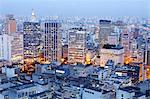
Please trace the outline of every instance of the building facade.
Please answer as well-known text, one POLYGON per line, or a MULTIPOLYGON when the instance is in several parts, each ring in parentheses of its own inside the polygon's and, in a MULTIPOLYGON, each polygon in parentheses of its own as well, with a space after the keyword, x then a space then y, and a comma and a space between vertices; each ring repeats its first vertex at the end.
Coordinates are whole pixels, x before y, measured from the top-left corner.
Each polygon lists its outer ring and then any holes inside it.
POLYGON ((106 46, 105 44, 101 50, 101 52, 100 57, 101 55, 100 60, 100 64, 101 66, 105 66, 105 64, 106 64, 108 60, 113 60, 115 65, 119 63, 119 64, 123 65, 124 63, 124 48, 118 45, 112 45, 106 44, 106 46))
POLYGON ((40 23, 38 22, 24 22, 23 25, 24 34, 23 32, 24 47, 24 59, 27 60, 25 59, 30 59, 37 60, 37 59, 41 52, 42 48, 42 36, 41 32, 40 23))
POLYGON ((6 24, 5 31, 7 34, 16 33, 17 28, 17 24, 15 19, 13 15, 6 15, 6 24))
POLYGON ((19 63, 23 61, 23 35, 19 33, 14 33, 10 35, 8 34, 4 34, 0 35, 0 59, 5 60, 6 60, 11 63, 13 62, 14 63, 19 63))
POLYGON ((100 27, 99 39, 100 43, 107 43, 109 34, 110 34, 112 30, 111 25, 111 21, 109 20, 101 20, 99 21, 100 27))
POLYGON ((86 55, 86 50, 85 52, 86 48, 86 38, 85 40, 86 34, 86 30, 78 28, 74 28, 69 31, 69 35, 68 40, 69 38, 68 43, 68 62, 71 63, 83 63, 84 65, 85 61, 86 55))
POLYGON ((58 21, 51 20, 44 22, 43 26, 44 38, 44 58, 45 62, 60 61, 62 57, 62 49, 61 45, 62 47, 61 40, 61 23, 58 21))

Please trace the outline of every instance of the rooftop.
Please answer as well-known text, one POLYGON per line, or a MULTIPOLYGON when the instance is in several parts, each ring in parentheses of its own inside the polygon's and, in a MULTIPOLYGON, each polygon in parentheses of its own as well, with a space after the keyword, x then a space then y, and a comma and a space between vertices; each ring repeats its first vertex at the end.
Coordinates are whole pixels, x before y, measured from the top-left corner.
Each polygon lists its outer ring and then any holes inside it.
POLYGON ((104 44, 103 48, 106 49, 111 49, 120 50, 124 48, 120 45, 116 45, 104 44))
POLYGON ((131 86, 129 86, 125 87, 119 89, 130 93, 135 92, 139 92, 140 90, 140 88, 131 86))
POLYGON ((35 86, 37 86, 33 83, 28 84, 18 85, 10 88, 14 89, 19 90, 20 90, 28 88, 35 86))
POLYGON ((34 95, 29 95, 30 99, 32 97, 36 97, 42 95, 46 95, 44 94, 52 92, 47 90, 45 91, 40 93, 32 94, 34 95))

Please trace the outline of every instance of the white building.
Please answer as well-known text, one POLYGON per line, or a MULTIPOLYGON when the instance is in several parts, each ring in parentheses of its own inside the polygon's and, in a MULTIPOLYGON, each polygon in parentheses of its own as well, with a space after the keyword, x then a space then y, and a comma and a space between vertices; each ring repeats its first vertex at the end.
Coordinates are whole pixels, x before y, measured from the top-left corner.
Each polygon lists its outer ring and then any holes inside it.
POLYGON ((14 77, 17 76, 17 73, 15 72, 17 68, 13 67, 8 67, 4 66, 6 67, 2 67, 2 73, 5 73, 8 78, 14 77))
POLYGON ((100 64, 101 66, 105 66, 105 64, 106 64, 108 60, 110 60, 114 61, 114 65, 118 64, 119 62, 122 66, 124 63, 124 48, 118 45, 111 45, 108 44, 104 45, 100 52, 100 57, 101 55, 100 60, 100 64))
POLYGON ((85 61, 86 53, 85 49, 86 45, 85 47, 86 41, 85 36, 86 38, 86 32, 85 30, 81 28, 82 29, 78 28, 74 28, 69 31, 69 35, 68 40, 69 38, 68 43, 68 62, 73 63, 78 63, 76 62, 81 63, 83 63, 84 65, 85 61))
POLYGON ((0 35, 0 59, 2 60, 6 60, 11 63, 13 62, 14 63, 22 62, 23 60, 23 35, 18 33, 11 33, 13 34, 8 35, 10 34, 4 34, 0 35))

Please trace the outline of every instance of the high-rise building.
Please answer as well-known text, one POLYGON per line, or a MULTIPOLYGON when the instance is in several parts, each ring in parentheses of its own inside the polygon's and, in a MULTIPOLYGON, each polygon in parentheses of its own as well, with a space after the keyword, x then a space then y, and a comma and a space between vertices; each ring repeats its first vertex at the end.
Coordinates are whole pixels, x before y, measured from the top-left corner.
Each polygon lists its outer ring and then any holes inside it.
POLYGON ((86 53, 86 30, 81 28, 74 28, 69 31, 68 44, 68 62, 71 63, 83 63, 83 64, 85 63, 86 53))
POLYGON ((125 56, 124 55, 125 59, 125 63, 128 64, 130 61, 131 63, 130 54, 130 43, 131 35, 127 27, 125 27, 122 32, 121 35, 121 44, 124 48, 125 56))
POLYGON ((42 36, 41 32, 40 23, 38 22, 24 22, 23 25, 24 35, 23 33, 24 45, 24 57, 25 61, 27 59, 31 59, 35 61, 36 61, 42 50, 42 36))
POLYGON ((61 40, 61 23, 59 21, 55 20, 51 20, 44 22, 43 26, 44 36, 44 56, 45 62, 60 61, 61 61, 62 55, 62 49, 61 45, 62 47, 61 40))
POLYGON ((63 45, 62 48, 62 58, 68 58, 68 45, 63 45))
POLYGON ((100 23, 100 27, 99 40, 100 43, 107 43, 108 39, 108 35, 110 34, 112 30, 111 25, 111 21, 109 20, 100 20, 99 23, 100 23))
POLYGON ((94 30, 95 37, 94 41, 97 43, 99 43, 99 39, 100 27, 98 26, 96 26, 94 30))
POLYGON ((147 61, 147 65, 150 66, 150 51, 148 51, 148 55, 147 58, 148 56, 147 61))
POLYGON ((143 59, 144 57, 143 61, 144 61, 146 65, 150 66, 150 51, 147 50, 147 51, 148 52, 144 51, 144 56, 143 59))
POLYGON ((5 32, 8 34, 12 33, 16 33, 17 28, 16 23, 16 21, 13 15, 7 15, 6 18, 6 23, 5 32))
POLYGON ((10 35, 8 34, 4 34, 0 35, 0 59, 8 61, 10 64, 13 63, 19 63, 23 62, 23 35, 19 33, 13 33, 10 35))

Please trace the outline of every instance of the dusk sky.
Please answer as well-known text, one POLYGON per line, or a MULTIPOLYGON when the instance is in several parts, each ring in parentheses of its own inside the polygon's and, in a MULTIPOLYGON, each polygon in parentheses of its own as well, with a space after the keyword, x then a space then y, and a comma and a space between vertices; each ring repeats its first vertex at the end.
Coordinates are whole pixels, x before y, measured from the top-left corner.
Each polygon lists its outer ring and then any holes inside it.
POLYGON ((135 16, 146 17, 150 17, 150 0, 0 0, 0 14, 4 15, 9 13, 17 15, 26 16, 30 15, 33 8, 37 14, 40 16, 58 15, 67 16, 115 16, 113 17, 122 16, 135 16))

